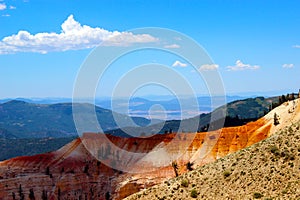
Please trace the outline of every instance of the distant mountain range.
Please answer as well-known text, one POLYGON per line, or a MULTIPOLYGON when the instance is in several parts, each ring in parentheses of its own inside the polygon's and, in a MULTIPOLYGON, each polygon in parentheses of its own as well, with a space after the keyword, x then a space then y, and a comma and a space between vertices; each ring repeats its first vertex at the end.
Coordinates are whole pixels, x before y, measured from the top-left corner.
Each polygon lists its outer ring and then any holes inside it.
MULTIPOLYGON (((212 111, 216 108, 223 105, 225 103, 231 102, 237 100, 245 99, 247 97, 239 96, 226 96, 223 101, 216 105, 212 105, 211 100, 213 99, 209 96, 200 96, 195 99, 189 96, 183 97, 178 97, 178 100, 172 96, 150 96, 146 98, 142 97, 136 97, 128 99, 124 98, 97 98, 94 100, 94 104, 102 108, 111 110, 115 112, 125 114, 130 116, 139 117, 149 118, 151 112, 151 117, 158 119, 165 120, 172 120, 177 119, 177 120, 190 118, 199 115, 203 113, 208 113, 212 111), (160 105, 164 109, 155 109, 155 105, 160 105), (198 105, 195 103, 196 101, 198 105)), ((23 98, 18 98, 16 99, 0 99, 0 103, 8 102, 14 100, 37 104, 49 104, 68 103, 72 102, 72 98, 29 98, 31 99, 23 98)), ((83 98, 82 102, 85 102, 83 98)), ((88 99, 86 102, 90 102, 88 99)))
MULTIPOLYGON (((0 105, 0 148, 4 153, 0 156, 0 160, 6 159, 17 156, 26 155, 32 155, 52 151, 61 146, 62 146, 78 136, 75 129, 72 114, 72 103, 44 104, 36 104, 13 100, 0 105)), ((130 126, 129 117, 125 115, 113 113, 122 118, 125 123, 123 129, 112 127, 118 127, 114 122, 111 110, 96 107, 98 119, 102 119, 101 124, 106 128, 105 132, 116 136, 127 137, 145 135, 156 133, 163 133, 172 131, 187 132, 192 131, 193 128, 199 131, 206 131, 211 120, 212 113, 198 115, 198 116, 180 121, 181 120, 169 120, 163 123, 156 120, 156 124, 146 126, 151 121, 144 118, 132 118, 136 123, 145 127, 140 127, 130 126), (184 124, 179 131, 181 121, 184 124), (128 126, 125 126, 127 122, 128 126)), ((268 111, 269 105, 278 101, 278 97, 269 98, 257 97, 234 101, 225 105, 221 106, 213 111, 214 115, 219 112, 224 117, 224 112, 227 107, 225 126, 233 126, 242 125, 248 122, 256 119, 262 116, 268 111)), ((78 106, 93 108, 93 106, 89 104, 78 104, 78 106)), ((217 129, 219 127, 212 124, 210 129, 217 129)))
POLYGON ((209 130, 214 130, 224 127, 233 126, 237 126, 242 125, 250 121, 254 121, 261 117, 269 111, 269 106, 274 102, 278 102, 278 97, 272 97, 268 98, 260 97, 250 98, 242 100, 237 100, 227 104, 219 107, 212 112, 206 114, 202 114, 188 119, 180 120, 169 120, 165 122, 155 124, 150 126, 142 127, 129 127, 121 128, 114 130, 110 130, 105 133, 108 133, 117 136, 127 137, 132 136, 138 136, 146 134, 164 133, 172 131, 175 132, 193 132, 197 131, 201 132, 209 130), (221 120, 225 118, 225 122, 221 120))
MULTIPOLYGON (((141 134, 162 133, 172 130, 182 132, 199 131, 203 131, 207 125, 211 123, 211 116, 221 115, 216 118, 221 118, 226 115, 228 125, 235 125, 228 118, 234 118, 245 119, 246 122, 252 119, 254 120, 262 116, 269 109, 269 105, 274 101, 277 101, 277 97, 271 98, 256 97, 243 100, 237 100, 221 106, 210 113, 198 115, 194 117, 182 120, 167 120, 165 123, 158 120, 151 120, 141 117, 130 117, 126 115, 117 113, 110 110, 89 104, 75 104, 78 108, 90 110, 95 108, 97 117, 103 131, 114 135, 123 136, 127 136, 126 132, 136 136, 141 134), (117 124, 115 118, 122 122, 117 124), (136 123, 132 123, 131 119, 136 123), (197 125, 197 120, 200 123, 197 125), (227 108, 226 114, 224 112, 227 108)), ((77 131, 73 120, 72 109, 72 103, 40 104, 33 103, 17 100, 13 100, 0 104, 0 138, 31 138, 54 137, 65 137, 77 135, 77 131)), ((162 102, 148 100, 140 98, 134 98, 129 103, 130 107, 142 112, 150 108, 155 104, 159 104, 166 107, 165 110, 180 110, 177 100, 162 101, 162 102)), ((127 106, 125 100, 120 99, 113 103, 116 105, 122 105, 116 109, 122 109, 127 106)), ((201 105, 205 105, 211 100, 207 97, 197 98, 201 105)), ((198 110, 190 104, 190 99, 185 99, 183 103, 190 106, 190 109, 198 110)), ((110 99, 100 103, 108 108, 111 103, 110 99)), ((226 98, 229 99, 236 99, 237 97, 226 98)), ((241 121, 235 124, 240 125, 241 121)), ((211 109, 208 105, 207 110, 211 109)), ((219 119, 212 119, 215 121, 219 119)))
POLYGON ((210 112, 219 106, 222 106, 223 104, 237 100, 244 99, 244 97, 237 96, 215 97, 217 104, 212 106, 212 97, 208 96, 203 96, 201 97, 197 97, 196 99, 191 97, 180 97, 177 99, 172 98, 168 99, 158 100, 158 98, 154 98, 151 100, 144 98, 138 98, 126 99, 113 99, 113 101, 109 99, 107 100, 96 99, 95 103, 100 106, 104 108, 109 109, 121 113, 127 113, 131 116, 142 117, 149 117, 149 111, 151 112, 151 116, 157 119, 166 120, 178 120, 190 118, 201 114, 210 112), (155 110, 155 105, 158 105, 164 109, 160 109, 158 106, 155 110))
MULTIPOLYGON (((65 137, 77 135, 72 113, 72 103, 44 104, 35 104, 17 100, 13 100, 0 104, 0 138, 31 138, 54 137, 65 137)), ((89 104, 75 104, 75 106, 81 108, 83 111, 95 109, 97 117, 103 131, 107 131, 125 126, 134 126, 132 119, 138 126, 145 126, 150 124, 151 120, 139 117, 130 117, 126 115, 113 112, 107 109, 105 109, 89 104), (120 125, 115 122, 114 118, 121 120, 120 125)), ((155 121, 159 123, 159 120, 155 121)))

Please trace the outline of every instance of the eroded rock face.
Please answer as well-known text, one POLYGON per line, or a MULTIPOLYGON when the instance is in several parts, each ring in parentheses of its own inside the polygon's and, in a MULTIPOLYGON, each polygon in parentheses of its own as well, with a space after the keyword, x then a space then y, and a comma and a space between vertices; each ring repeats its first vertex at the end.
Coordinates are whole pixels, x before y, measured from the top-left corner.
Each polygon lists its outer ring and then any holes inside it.
POLYGON ((0 194, 0 199, 13 199, 13 192, 18 199, 22 192, 27 200, 29 196, 31 188, 36 198, 41 198, 45 191, 49 199, 61 199, 65 198, 76 199, 105 199, 106 196, 110 196, 116 199, 121 199, 144 188, 152 186, 174 176, 174 171, 170 164, 175 155, 182 153, 177 160, 180 173, 186 172, 185 165, 188 161, 195 162, 194 166, 201 165, 211 161, 252 144, 266 137, 268 134, 269 128, 257 134, 253 129, 258 129, 262 123, 251 123, 243 127, 227 128, 223 129, 220 133, 218 131, 209 133, 195 133, 158 135, 145 139, 121 138, 109 136, 110 140, 124 150, 132 152, 136 152, 143 153, 139 156, 134 156, 120 153, 119 158, 110 157, 118 153, 110 149, 107 156, 107 160, 99 161, 85 148, 85 145, 95 150, 92 154, 97 155, 95 152, 110 144, 102 143, 102 136, 95 134, 85 134, 81 139, 77 139, 56 152, 28 157, 20 157, 8 160, 1 163, 0 172, 1 179, 0 194), (114 162, 120 166, 124 164, 124 169, 131 168, 132 172, 122 172, 106 166, 103 162, 106 162, 113 166, 110 162, 114 162), (215 143, 210 152, 205 152, 201 151, 203 145, 215 143), (206 143, 207 134, 211 135, 206 143))
MULTIPOLYGON (((123 138, 107 135, 92 133, 85 133, 81 139, 77 139, 55 152, 27 157, 20 157, 0 162, 0 199, 19 199, 24 195, 25 199, 35 198, 41 200, 43 195, 50 199, 121 199, 143 189, 165 181, 170 178, 176 176, 170 162, 176 159, 179 174, 187 171, 186 166, 188 162, 194 163, 193 167, 203 165, 260 141, 271 135, 273 131, 277 131, 284 123, 274 128, 272 116, 273 112, 284 113, 289 109, 289 105, 282 105, 263 118, 243 126, 226 128, 216 131, 205 133, 187 133, 156 135, 146 138, 123 138), (109 143, 105 141, 109 139, 109 143)), ((299 120, 299 107, 295 113, 284 115, 286 121, 299 120)))

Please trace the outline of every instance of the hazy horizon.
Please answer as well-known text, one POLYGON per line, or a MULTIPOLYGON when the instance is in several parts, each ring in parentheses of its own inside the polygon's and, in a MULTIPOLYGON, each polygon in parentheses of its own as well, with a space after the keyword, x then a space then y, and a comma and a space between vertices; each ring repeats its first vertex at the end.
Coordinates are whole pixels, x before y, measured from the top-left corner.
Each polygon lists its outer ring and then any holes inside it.
MULTIPOLYGON (((226 93, 225 96, 231 96, 250 97, 256 97, 260 96, 267 97, 277 96, 281 95, 285 95, 289 93, 298 93, 299 90, 295 89, 296 90, 288 89, 284 89, 286 90, 275 91, 277 90, 271 91, 263 91, 265 92, 259 91, 242 92, 230 93, 226 93)), ((148 100, 155 100, 159 98, 162 98, 162 100, 174 99, 175 97, 171 95, 166 94, 162 95, 148 94, 143 94, 145 95, 135 96, 120 96, 114 97, 112 98, 119 99, 128 99, 128 97, 133 98, 144 98, 148 100)), ((39 99, 72 99, 72 96, 20 96, 13 96, 15 97, 8 96, 7 96, 0 97, 1 100, 8 99, 32 99, 30 100, 39 99)), ((96 96, 95 99, 101 99, 105 100, 110 99, 113 97, 105 96, 96 96)), ((210 97, 211 95, 207 94, 196 94, 196 97, 210 97)), ((195 95, 178 95, 178 96, 186 98, 192 97, 195 95)), ((90 98, 86 97, 82 97, 84 100, 84 98, 89 99, 94 99, 94 97, 90 97, 90 98)), ((217 95, 212 95, 213 96, 219 96, 217 95)))

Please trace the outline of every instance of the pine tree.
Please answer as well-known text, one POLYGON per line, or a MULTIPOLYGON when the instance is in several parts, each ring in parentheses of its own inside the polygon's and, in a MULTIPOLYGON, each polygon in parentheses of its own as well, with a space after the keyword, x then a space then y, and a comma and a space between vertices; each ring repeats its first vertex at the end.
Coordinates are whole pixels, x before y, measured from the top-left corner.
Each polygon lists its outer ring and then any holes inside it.
POLYGON ((19 192, 18 190, 19 194, 20 200, 24 200, 25 198, 25 196, 24 196, 21 184, 19 186, 19 192))
POLYGON ((173 161, 172 164, 173 169, 176 177, 178 177, 179 173, 178 175, 178 165, 176 161, 173 161))
POLYGON ((110 200, 110 192, 106 192, 105 197, 106 200, 110 200))
POLYGON ((84 168, 84 173, 88 175, 89 173, 88 174, 89 166, 87 163, 84 168))
POLYGON ((14 192, 12 192, 12 196, 13 200, 16 200, 16 196, 14 192))
POLYGON ((50 175, 50 171, 49 166, 47 166, 45 174, 48 175, 50 175))
POLYGON ((275 112, 274 114, 274 124, 275 126, 279 124, 279 117, 275 112))
MULTIPOLYGON (((280 106, 283 102, 283 97, 282 96, 285 96, 283 95, 281 96, 280 97, 279 95, 278 102, 279 100, 279 104, 280 106)), ((274 106, 273 107, 274 109, 274 106)))
POLYGON ((29 199, 31 200, 35 200, 34 192, 32 188, 29 190, 29 199))
POLYGON ((48 199, 47 195, 47 191, 45 190, 43 190, 42 193, 42 200, 47 200, 48 199))
POLYGON ((294 100, 295 98, 295 96, 293 92, 290 96, 290 100, 294 100))
POLYGON ((61 190, 62 189, 58 188, 58 200, 60 200, 61 196, 61 190))
POLYGON ((193 167, 194 163, 192 163, 189 161, 186 165, 187 170, 192 171, 193 169, 193 167))

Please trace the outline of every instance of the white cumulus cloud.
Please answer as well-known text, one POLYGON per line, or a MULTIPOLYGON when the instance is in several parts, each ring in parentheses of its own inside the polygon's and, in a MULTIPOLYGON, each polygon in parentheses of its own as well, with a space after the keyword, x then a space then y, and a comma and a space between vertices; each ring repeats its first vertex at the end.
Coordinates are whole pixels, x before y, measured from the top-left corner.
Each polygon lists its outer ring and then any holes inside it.
POLYGON ((27 31, 21 30, 16 34, 3 38, 0 42, 0 54, 9 54, 19 52, 29 52, 46 53, 56 51, 63 51, 74 50, 87 49, 96 47, 102 43, 107 46, 127 46, 132 44, 141 43, 146 43, 155 42, 159 39, 147 34, 134 34, 130 32, 109 31, 98 27, 94 28, 86 25, 82 25, 74 19, 73 15, 71 15, 66 19, 61 26, 61 33, 49 32, 45 32, 34 34, 32 34, 27 31))
POLYGON ((201 66, 200 66, 198 70, 201 71, 206 71, 217 70, 219 67, 219 65, 215 64, 205 64, 201 66))
POLYGON ((293 68, 294 66, 294 64, 283 64, 282 67, 285 68, 293 68))
POLYGON ((228 71, 235 71, 250 70, 255 70, 260 69, 260 66, 259 65, 255 65, 245 64, 240 60, 237 60, 234 66, 227 66, 228 71))
POLYGON ((176 44, 172 44, 170 45, 166 45, 163 47, 167 48, 172 49, 180 48, 180 45, 176 44))
POLYGON ((5 3, 0 3, 0 10, 5 10, 7 7, 5 3))
POLYGON ((176 61, 171 65, 174 67, 187 67, 187 64, 185 63, 183 63, 177 60, 178 61, 176 61))

